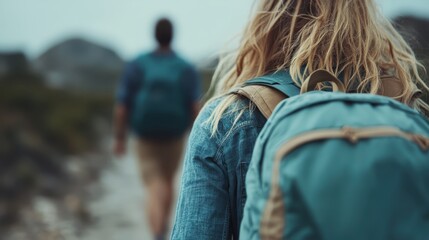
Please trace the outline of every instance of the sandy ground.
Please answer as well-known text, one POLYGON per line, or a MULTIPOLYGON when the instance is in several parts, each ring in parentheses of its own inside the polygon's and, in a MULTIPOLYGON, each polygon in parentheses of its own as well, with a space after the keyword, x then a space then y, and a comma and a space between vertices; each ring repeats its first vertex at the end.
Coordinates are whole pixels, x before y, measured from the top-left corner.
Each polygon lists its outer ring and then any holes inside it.
MULTIPOLYGON (((81 186, 89 191, 90 195, 87 199, 74 199, 74 202, 85 201, 85 205, 84 209, 91 220, 88 223, 76 221, 68 215, 64 215, 63 205, 57 204, 50 199, 41 196, 36 198, 33 203, 34 207, 22 212, 23 223, 14 227, 7 232, 0 234, 0 240, 28 240, 32 239, 37 240, 152 240, 151 236, 144 213, 144 198, 147 193, 141 183, 139 174, 137 161, 132 151, 128 151, 129 153, 121 159, 116 159, 103 170, 100 178, 95 182, 91 183, 87 186, 81 186)), ((180 167, 176 177, 176 200, 179 186, 179 179, 182 171, 180 167)), ((174 219, 174 209, 172 213, 172 219, 174 219)))
MULTIPOLYGON (((104 171, 99 183, 103 191, 101 197, 91 202, 89 208, 96 221, 95 224, 86 230, 81 239, 86 240, 150 240, 151 237, 144 214, 143 204, 143 200, 146 193, 141 183, 138 170, 137 162, 134 154, 131 152, 121 159, 116 159, 112 167, 104 171)), ((179 181, 181 170, 177 173, 176 188, 176 196, 177 196, 179 181)))

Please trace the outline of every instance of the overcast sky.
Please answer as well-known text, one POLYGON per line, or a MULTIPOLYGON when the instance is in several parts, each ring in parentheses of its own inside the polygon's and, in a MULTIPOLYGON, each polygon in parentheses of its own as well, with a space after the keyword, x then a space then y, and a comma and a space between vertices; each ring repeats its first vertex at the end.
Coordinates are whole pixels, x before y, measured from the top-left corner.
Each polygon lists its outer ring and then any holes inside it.
MULTIPOLYGON (((175 46, 179 52, 195 61, 202 59, 210 54, 214 54, 222 48, 241 31, 249 16, 254 0, 0 0, 0 51, 22 50, 32 57, 36 57, 53 44, 71 37, 81 37, 100 43, 113 49, 121 56, 125 58, 131 58, 143 50, 150 49, 154 44, 152 36, 154 22, 160 17, 167 16, 174 21, 176 28, 175 46)), ((402 12, 415 14, 429 17, 429 0, 377 0, 383 11, 390 16, 398 15, 402 12)))

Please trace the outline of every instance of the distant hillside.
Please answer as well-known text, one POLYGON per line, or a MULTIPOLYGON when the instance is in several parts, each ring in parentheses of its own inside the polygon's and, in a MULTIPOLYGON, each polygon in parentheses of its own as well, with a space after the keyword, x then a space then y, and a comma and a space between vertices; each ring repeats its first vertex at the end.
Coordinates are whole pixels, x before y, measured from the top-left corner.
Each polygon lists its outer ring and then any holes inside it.
MULTIPOLYGON (((405 38, 409 42, 419 58, 425 60, 429 60, 429 19, 412 16, 401 16, 394 19, 395 24, 397 28, 405 38)), ((429 62, 426 63, 429 64, 429 62)))
POLYGON ((25 55, 21 52, 1 52, 0 55, 0 77, 6 75, 13 73, 19 72, 23 72, 28 71, 28 62, 25 55))
POLYGON ((112 91, 116 85, 116 82, 122 70, 123 62, 121 58, 113 51, 108 48, 80 38, 75 38, 64 41, 52 47, 35 60, 34 66, 37 71, 42 73, 48 85, 53 87, 90 91, 112 91))

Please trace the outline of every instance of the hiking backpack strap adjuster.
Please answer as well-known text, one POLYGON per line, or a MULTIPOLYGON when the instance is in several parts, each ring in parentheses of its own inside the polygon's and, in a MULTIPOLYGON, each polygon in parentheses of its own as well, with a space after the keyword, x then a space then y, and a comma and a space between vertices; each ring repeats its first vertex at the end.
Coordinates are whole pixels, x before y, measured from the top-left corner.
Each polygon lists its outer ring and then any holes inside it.
POLYGON ((287 98, 285 94, 274 88, 262 85, 246 85, 231 92, 243 96, 247 98, 256 105, 256 106, 263 115, 267 120, 271 115, 275 107, 283 100, 287 98))

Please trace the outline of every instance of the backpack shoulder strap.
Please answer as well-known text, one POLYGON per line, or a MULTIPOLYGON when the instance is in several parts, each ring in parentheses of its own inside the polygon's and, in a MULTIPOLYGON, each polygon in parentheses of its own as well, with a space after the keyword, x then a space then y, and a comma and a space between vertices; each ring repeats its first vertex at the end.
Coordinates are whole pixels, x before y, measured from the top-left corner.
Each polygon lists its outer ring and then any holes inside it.
POLYGON ((403 89, 404 87, 401 81, 397 77, 389 75, 384 75, 380 77, 381 83, 381 87, 378 92, 379 95, 381 95, 389 97, 397 100, 407 105, 413 105, 413 103, 416 99, 421 97, 422 93, 422 91, 416 88, 411 96, 407 98, 403 97, 400 97, 403 89))
POLYGON ((232 93, 237 94, 243 96, 247 98, 254 103, 261 113, 267 118, 269 118, 277 104, 288 97, 299 95, 301 89, 295 85, 287 71, 280 71, 275 73, 268 75, 256 78, 248 81, 242 86, 232 91, 232 93))
POLYGON ((273 88, 267 86, 261 85, 248 85, 237 89, 233 92, 239 95, 243 96, 247 98, 256 105, 259 110, 264 116, 267 120, 271 115, 273 111, 277 104, 287 97, 286 95, 279 91, 273 88))

